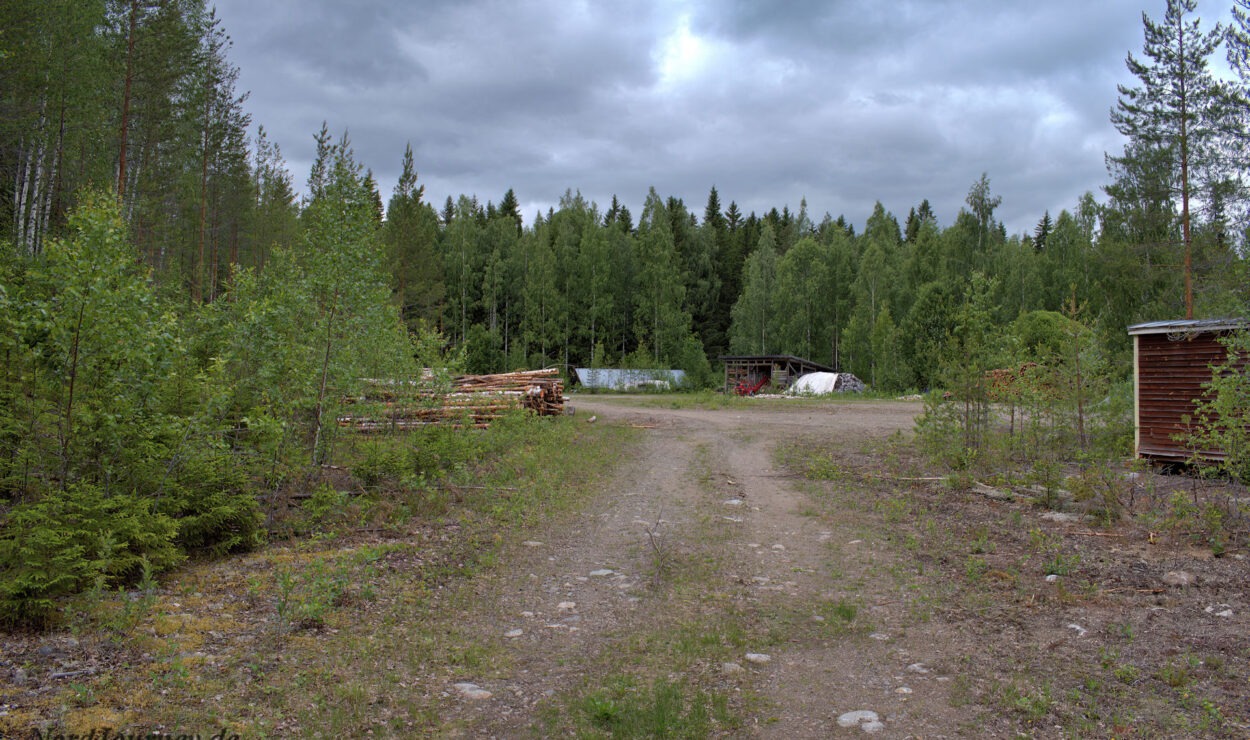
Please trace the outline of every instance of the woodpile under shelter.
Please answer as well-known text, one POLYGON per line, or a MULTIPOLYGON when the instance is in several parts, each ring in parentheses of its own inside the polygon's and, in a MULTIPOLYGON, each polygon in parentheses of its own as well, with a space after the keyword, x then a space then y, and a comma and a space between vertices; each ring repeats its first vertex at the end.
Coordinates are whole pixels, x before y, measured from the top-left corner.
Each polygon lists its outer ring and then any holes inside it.
POLYGON ((1202 397, 1212 377, 1212 366, 1225 363, 1228 352, 1221 340, 1230 333, 1248 327, 1247 321, 1239 319, 1152 321, 1131 326, 1127 330, 1134 342, 1134 412, 1136 456, 1161 462, 1187 462, 1196 454, 1202 459, 1217 460, 1224 458, 1223 451, 1211 449, 1195 451, 1182 441, 1188 430, 1186 418, 1194 418, 1197 400, 1202 397))
POLYGON ((726 393, 733 393, 739 387, 757 390, 764 386, 770 385, 777 389, 783 390, 787 388, 799 377, 805 374, 815 372, 838 372, 833 368, 790 355, 742 355, 738 356, 723 356, 719 358, 724 364, 724 389, 726 393))

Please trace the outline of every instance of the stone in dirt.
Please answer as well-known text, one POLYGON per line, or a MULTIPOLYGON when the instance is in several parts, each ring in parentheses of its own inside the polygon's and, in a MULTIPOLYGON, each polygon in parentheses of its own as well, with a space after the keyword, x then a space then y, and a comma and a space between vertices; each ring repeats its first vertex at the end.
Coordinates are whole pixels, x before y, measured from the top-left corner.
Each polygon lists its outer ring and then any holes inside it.
POLYGON ((721 665, 722 672, 726 674, 735 674, 744 672, 745 670, 739 663, 733 662, 726 662, 721 665))
POLYGON ((505 633, 505 637, 510 638, 516 638, 521 636, 525 633, 523 629, 512 629, 505 633))
POLYGON ((576 607, 576 603, 571 601, 562 601, 557 606, 558 611, 573 611, 576 607))
POLYGON ((1234 614, 1234 613, 1229 604, 1216 604, 1207 606, 1204 611, 1215 616, 1226 618, 1231 618, 1234 614))
POLYGON ((1167 586, 1182 587, 1186 587, 1194 584, 1196 581, 1195 575, 1183 570, 1168 571, 1163 576, 1163 581, 1167 586))
POLYGON ((764 664, 771 661, 771 656, 766 654, 758 653, 747 653, 744 658, 749 662, 757 664, 764 664))
POLYGON ((492 692, 485 690, 473 683, 467 682, 463 682, 454 684, 454 688, 459 692, 462 697, 472 700, 484 700, 492 697, 492 692))
POLYGON ((1041 515, 1041 519, 1061 523, 1076 523, 1081 521, 1082 517, 1078 515, 1064 512, 1049 511, 1041 515))
POLYGON ((914 663, 907 666, 907 671, 912 673, 923 674, 927 674, 931 670, 922 663, 914 663))
POLYGON ((845 713, 839 716, 837 721, 840 727, 849 728, 858 726, 866 732, 871 733, 881 732, 884 728, 884 724, 881 721, 879 716, 876 712, 869 710, 857 710, 845 713))
POLYGON ((589 573, 589 576, 594 577, 604 577, 613 575, 615 571, 608 569, 597 569, 589 573))

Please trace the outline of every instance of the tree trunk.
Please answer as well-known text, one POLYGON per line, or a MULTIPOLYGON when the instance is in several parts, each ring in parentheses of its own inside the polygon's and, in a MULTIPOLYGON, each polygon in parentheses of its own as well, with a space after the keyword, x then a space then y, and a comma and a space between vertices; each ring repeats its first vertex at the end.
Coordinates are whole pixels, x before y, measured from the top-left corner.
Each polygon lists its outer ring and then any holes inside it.
POLYGON ((131 0, 131 4, 127 42, 126 70, 124 82, 121 119, 119 137, 119 148, 117 194, 119 199, 124 199, 127 179, 127 157, 129 116, 132 90, 133 74, 133 62, 139 0, 131 0))
POLYGON ((1180 126, 1179 139, 1181 162, 1182 230, 1184 253, 1184 264, 1183 268, 1185 297, 1186 319, 1193 320, 1192 265, 1192 247, 1189 204, 1190 194, 1188 175, 1189 156, 1187 118, 1188 114, 1187 77, 1185 62, 1185 50, 1184 23, 1178 23, 1178 43, 1181 74, 1178 81, 1178 93, 1180 108, 1180 126))

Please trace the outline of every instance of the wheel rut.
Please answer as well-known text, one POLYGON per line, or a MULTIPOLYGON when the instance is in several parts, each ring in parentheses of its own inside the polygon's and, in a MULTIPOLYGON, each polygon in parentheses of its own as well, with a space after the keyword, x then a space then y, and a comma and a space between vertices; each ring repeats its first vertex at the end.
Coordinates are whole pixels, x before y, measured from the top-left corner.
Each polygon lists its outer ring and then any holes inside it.
POLYGON ((797 429, 850 440, 877 435, 910 423, 910 416, 886 419, 860 412, 861 425, 848 427, 845 417, 826 413, 757 413, 629 407, 610 402, 581 400, 578 417, 644 428, 640 452, 587 508, 560 527, 510 549, 507 562, 482 581, 478 605, 465 621, 481 641, 499 646, 504 657, 494 677, 462 676, 492 694, 487 700, 460 700, 456 711, 467 736, 511 737, 540 732, 540 711, 562 693, 596 685, 605 670, 627 670, 634 662, 629 653, 664 635, 683 611, 717 608, 698 605, 700 589, 714 605, 729 606, 746 623, 739 655, 703 669, 717 675, 713 680, 735 696, 755 695, 749 715, 734 734, 762 737, 820 737, 861 731, 838 726, 837 718, 854 709, 873 709, 890 726, 922 726, 923 705, 945 700, 941 690, 917 697, 919 677, 906 668, 918 662, 889 589, 875 582, 889 557, 857 521, 832 521, 811 512, 809 493, 774 463, 774 448, 797 429), (693 580, 678 573, 679 586, 671 586, 667 566, 700 570, 693 580), (845 629, 837 620, 851 616, 845 629))

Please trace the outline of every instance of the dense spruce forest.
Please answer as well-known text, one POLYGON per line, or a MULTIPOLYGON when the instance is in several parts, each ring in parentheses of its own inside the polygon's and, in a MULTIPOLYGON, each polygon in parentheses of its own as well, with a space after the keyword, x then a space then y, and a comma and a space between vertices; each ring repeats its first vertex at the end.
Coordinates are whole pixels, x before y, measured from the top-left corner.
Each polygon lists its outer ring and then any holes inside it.
POLYGON ((258 497, 335 458, 335 411, 363 378, 421 377, 421 366, 476 373, 556 366, 682 368, 697 388, 718 383, 717 358, 723 354, 790 353, 857 374, 875 390, 891 393, 944 387, 954 366, 1009 367, 1041 359, 1063 337, 1088 329, 1090 366, 1121 380, 1131 368, 1125 326, 1141 320, 1241 315, 1246 304, 1247 38, 1240 0, 1231 26, 1199 25, 1193 3, 1169 0, 1161 20, 1144 19, 1144 51, 1127 59, 1137 84, 1108 91, 1111 121, 1128 143, 1107 156, 1108 179, 1060 213, 1042 212, 1030 233, 1009 234, 994 214, 1001 203, 988 173, 968 186, 966 209, 939 215, 923 200, 897 216, 879 203, 871 214, 812 215, 804 201, 747 214, 711 184, 705 204, 688 204, 653 187, 637 215, 621 205, 588 203, 571 185, 556 207, 525 220, 513 189, 429 201, 410 148, 397 154, 403 173, 388 199, 354 151, 344 121, 314 131, 318 157, 299 192, 277 145, 248 114, 225 30, 206 0, 9 0, 0 7, 0 535, 0 620, 31 623, 49 615, 55 595, 172 566, 190 554, 226 552, 256 545, 266 533, 258 497), (1227 80, 1212 70, 1228 56, 1227 80))

